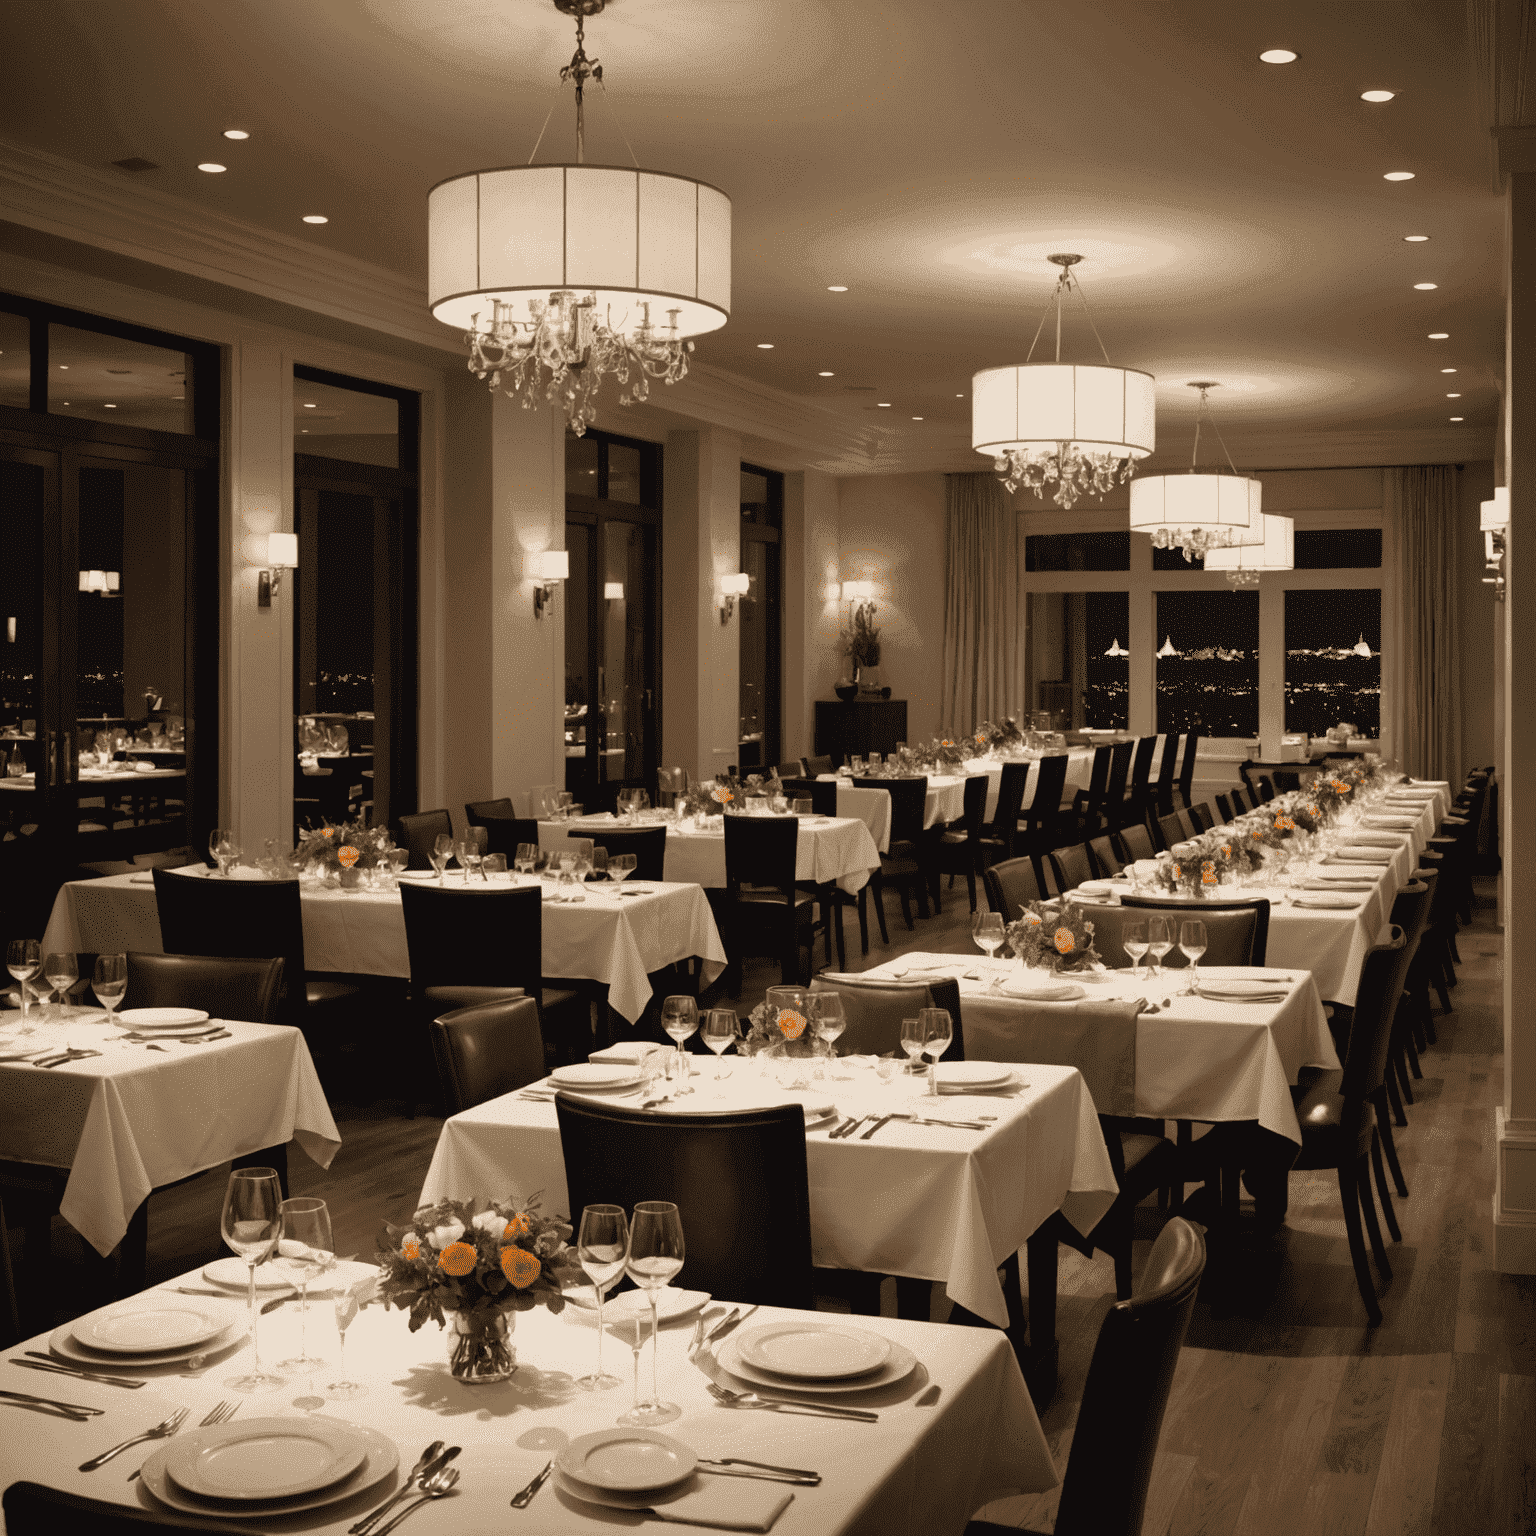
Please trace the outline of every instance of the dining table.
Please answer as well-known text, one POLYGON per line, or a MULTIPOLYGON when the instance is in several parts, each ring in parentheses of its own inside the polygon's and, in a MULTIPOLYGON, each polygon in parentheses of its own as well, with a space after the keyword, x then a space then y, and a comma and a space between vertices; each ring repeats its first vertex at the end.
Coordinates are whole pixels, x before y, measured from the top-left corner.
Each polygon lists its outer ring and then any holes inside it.
MULTIPOLYGON (((1043 757, 1050 755, 1061 756, 1062 752, 1044 753, 1020 749, 1005 756, 990 755, 966 760, 962 765, 966 774, 985 774, 989 781, 984 817, 989 821, 995 816, 1000 790, 1002 771, 1005 763, 1028 763, 1030 768, 1025 785, 1022 803, 1025 808, 1031 806, 1038 782, 1039 764, 1043 757)), ((1091 779, 1095 748, 1071 748, 1064 754, 1068 759, 1063 799, 1070 801, 1078 789, 1087 789, 1091 779)))
MULTIPOLYGON (((236 1326, 232 1343, 192 1362, 131 1367, 138 1388, 115 1387, 22 1368, 23 1349, 50 1354, 49 1334, 24 1341, 0 1360, 0 1392, 19 1392, 105 1411, 80 1422, 0 1399, 0 1488, 22 1479, 180 1522, 145 1485, 164 1440, 136 1445, 95 1471, 80 1468, 99 1453, 187 1408, 178 1436, 187 1437, 222 1402, 236 1405, 226 1431, 260 1420, 284 1420, 296 1435, 351 1427, 383 1438, 385 1476, 319 1509, 234 1523, 196 1516, 199 1528, 340 1536, 402 1487, 424 1449, 435 1442, 457 1447, 458 1482, 439 1505, 408 1514, 400 1534, 535 1529, 553 1536, 594 1536, 651 1522, 574 1497, 557 1475, 541 1486, 523 1511, 508 1503, 574 1440, 613 1427, 632 1399, 630 1361, 634 1325, 613 1321, 604 1328, 604 1365, 623 1378, 622 1386, 592 1393, 577 1382, 594 1368, 599 1334, 592 1310, 576 1305, 514 1313, 517 1372, 504 1382, 466 1385, 449 1374, 446 1335, 431 1323, 412 1333, 406 1313, 376 1300, 365 1303, 345 1334, 346 1377, 364 1390, 347 1401, 326 1396, 336 1377, 337 1338, 328 1297, 310 1303, 305 1342, 326 1364, 262 1394, 243 1396, 227 1385, 250 1361, 243 1292, 196 1300, 236 1326)), ((684 1486, 686 1495, 709 1506, 693 1529, 770 1529, 778 1536, 961 1536, 974 1510, 1000 1496, 1050 1490, 1060 1479, 1008 1340, 996 1331, 879 1317, 843 1319, 916 1358, 905 1378, 883 1387, 811 1400, 873 1412, 876 1422, 725 1406, 709 1393, 711 1383, 738 1390, 750 1385, 728 1372, 729 1346, 753 1328, 790 1324, 824 1327, 838 1318, 762 1306, 719 1340, 694 1350, 695 1313, 662 1325, 654 1348, 659 1394, 682 1410, 661 1432, 702 1459, 737 1458, 819 1474, 820 1482, 792 1484, 701 1469, 684 1486)), ((289 1302, 259 1320, 264 1363, 295 1355, 300 1341, 300 1307, 289 1302)), ((132 1299, 129 1305, 188 1304, 176 1288, 210 1289, 202 1272, 194 1269, 132 1299)), ((730 1297, 711 1297, 699 1312, 710 1331, 728 1319, 730 1297)), ((638 1376, 650 1387, 652 1347, 646 1328, 638 1376)))
MULTIPOLYGON (((590 882, 578 888, 581 901, 565 902, 554 881, 503 873, 467 881, 455 870, 444 877, 448 886, 486 892, 528 883, 541 889, 542 973, 548 977, 587 980, 607 989, 609 1004, 632 1024, 639 1020, 652 994, 650 975, 684 959, 701 959, 703 986, 720 974, 727 958, 707 900, 698 885, 673 882, 590 882)), ((398 889, 343 889, 306 880, 299 887, 306 965, 311 971, 408 978, 410 970, 402 905, 398 889)), ((66 883, 56 897, 42 944, 45 952, 163 952, 151 874, 146 872, 66 883)), ((187 878, 221 878, 196 864, 176 873, 187 878)), ((257 870, 242 866, 234 877, 262 878, 257 870)), ((402 878, 437 883, 431 872, 402 878)))
MULTIPOLYGON (((858 818, 865 823, 879 852, 888 853, 890 846, 891 798, 888 790, 854 784, 848 777, 836 774, 820 774, 818 781, 834 781, 837 785, 837 810, 840 817, 858 818)), ((964 793, 967 775, 928 775, 923 824, 925 829, 959 820, 964 814, 964 793)))

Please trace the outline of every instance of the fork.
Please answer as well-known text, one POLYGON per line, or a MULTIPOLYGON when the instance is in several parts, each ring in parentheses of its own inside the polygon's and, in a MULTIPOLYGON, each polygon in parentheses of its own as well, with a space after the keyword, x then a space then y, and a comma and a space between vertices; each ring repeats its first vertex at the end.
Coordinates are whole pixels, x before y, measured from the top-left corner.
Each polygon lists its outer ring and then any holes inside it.
MULTIPOLYGON (((200 1422, 200 1427, 208 1427, 218 1425, 228 1421, 238 1410, 240 1403, 239 1399, 220 1401, 200 1422)), ((141 1469, 131 1474, 128 1480, 131 1482, 141 1477, 141 1469)))
POLYGON ((136 1444, 155 1439, 167 1438, 175 1434, 190 1410, 183 1407, 150 1429, 121 1443, 80 1465, 79 1470, 83 1472, 93 1471, 112 1459, 124 1450, 136 1444))
POLYGON ((458 1468, 447 1467, 425 1480, 421 1485, 422 1493, 377 1531, 373 1536, 384 1536, 398 1525, 411 1513, 422 1504, 444 1496, 452 1491, 460 1477, 458 1468))
POLYGON ((846 1408, 834 1405, 811 1404, 795 1401, 765 1398, 751 1392, 731 1392, 710 1381, 707 1386, 710 1395, 724 1406, 733 1408, 781 1411, 865 1422, 878 1422, 878 1414, 865 1410, 846 1408))

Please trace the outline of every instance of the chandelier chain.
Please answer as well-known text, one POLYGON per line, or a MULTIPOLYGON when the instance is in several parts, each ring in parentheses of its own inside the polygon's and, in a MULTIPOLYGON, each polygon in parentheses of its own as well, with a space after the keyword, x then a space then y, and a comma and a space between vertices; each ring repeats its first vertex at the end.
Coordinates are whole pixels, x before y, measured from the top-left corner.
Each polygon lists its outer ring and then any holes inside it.
POLYGON ((1052 298, 1045 307, 1026 358, 1026 363, 1031 361, 1046 320, 1050 318, 1054 308, 1055 328, 1055 362, 1060 363, 1063 300, 1068 292, 1074 293, 1082 307, 1095 339, 1099 345, 1106 364, 1111 363, 1107 349, 1098 330, 1085 294, 1069 266, 1062 268, 1052 298))

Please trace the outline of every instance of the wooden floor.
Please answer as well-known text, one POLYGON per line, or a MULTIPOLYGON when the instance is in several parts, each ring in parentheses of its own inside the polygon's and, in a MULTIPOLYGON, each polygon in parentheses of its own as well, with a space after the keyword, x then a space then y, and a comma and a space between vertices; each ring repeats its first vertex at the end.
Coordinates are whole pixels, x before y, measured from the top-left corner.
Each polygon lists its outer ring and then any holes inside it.
MULTIPOLYGON (((1502 1096, 1499 939, 1487 904, 1459 941, 1464 962, 1451 1016, 1441 1016, 1399 1147, 1412 1195, 1397 1204, 1404 1240, 1389 1251, 1396 1277, 1383 1297, 1384 1326, 1367 1329, 1349 1262, 1336 1182, 1325 1174, 1292 1174, 1288 1224, 1275 1238, 1212 1265, 1179 1367, 1161 1439, 1144 1536, 1436 1533, 1508 1533, 1536 1531, 1536 1280, 1492 1273, 1493 1110, 1502 1096)), ((407 1120, 395 1100, 353 1104, 332 1093, 343 1145, 330 1171, 317 1169, 297 1148, 292 1152, 292 1192, 322 1195, 332 1208, 338 1252, 369 1254, 381 1222, 411 1213, 442 1122, 429 1116, 407 1120)), ((1061 1389, 1041 1420, 1060 1466, 1065 1467, 1089 1355, 1114 1288, 1108 1259, 1085 1261, 1064 1247, 1060 1267, 1061 1389)), ((216 1171, 197 1182, 155 1195, 151 1218, 149 1275, 156 1280, 216 1254, 224 1173, 216 1171)), ((973 953, 963 884, 948 898, 946 912, 907 933, 891 898, 892 944, 859 961, 856 920, 848 923, 850 970, 917 948, 973 953)), ((1000 1500, 986 1511, 990 1519, 1051 1531, 1055 1497, 1000 1500)), ((777 979, 776 966, 748 962, 738 1006, 743 1015, 777 979)), ((79 1240, 56 1222, 55 1253, 70 1258, 79 1240)), ((59 1292, 60 1311, 69 1310, 72 1291, 59 1292)))

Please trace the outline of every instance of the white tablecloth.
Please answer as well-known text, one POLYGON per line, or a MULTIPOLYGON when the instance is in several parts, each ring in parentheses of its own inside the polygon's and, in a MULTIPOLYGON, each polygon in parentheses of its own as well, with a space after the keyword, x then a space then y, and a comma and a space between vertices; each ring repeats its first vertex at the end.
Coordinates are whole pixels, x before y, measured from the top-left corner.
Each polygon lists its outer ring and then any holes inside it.
POLYGON ((60 1213, 102 1254, 108 1254, 124 1236, 134 1212, 151 1191, 245 1154, 295 1140, 321 1167, 328 1167, 341 1141, 302 1034, 294 1028, 229 1022, 232 1038, 203 1045, 167 1043, 163 1053, 109 1038, 121 1031, 107 1028, 96 1011, 66 1023, 39 1023, 32 1036, 20 1036, 13 1012, 0 1036, 0 1055, 51 1043, 102 1050, 103 1054, 46 1070, 21 1063, 0 1064, 0 1158, 70 1169, 60 1213))
MULTIPOLYGON (((709 1375, 722 1375, 710 1349, 687 1361, 692 1319, 661 1329, 658 1360, 660 1394, 684 1410, 664 1431, 706 1457, 738 1456, 821 1471, 822 1485, 803 1487, 721 1478, 710 1484, 794 1494, 773 1528, 774 1536, 959 1536, 974 1509, 1009 1492, 1047 1491, 1059 1480, 1007 1337, 999 1331, 860 1317, 857 1324, 912 1349, 921 1365, 906 1382, 866 1395, 879 1424, 726 1409, 706 1394, 709 1375), (931 1407, 914 1404, 931 1383, 941 1390, 931 1407)), ((396 1475, 338 1505, 273 1521, 241 1521, 239 1529, 339 1535, 391 1493, 427 1443, 443 1438, 460 1447, 460 1483, 444 1506, 413 1513, 401 1533, 535 1531, 555 1536, 597 1536, 641 1521, 576 1503, 549 1483, 521 1515, 507 1503, 567 1440, 612 1426, 630 1400, 627 1342, 609 1330, 603 1364, 626 1385, 593 1395, 573 1384, 595 1364, 596 1329, 590 1313, 568 1306, 558 1318, 543 1309, 514 1315, 519 1370, 506 1384, 466 1387, 451 1379, 442 1331, 430 1323, 412 1335, 404 1311, 366 1306, 347 1332, 346 1370, 369 1389, 361 1398, 326 1404, 327 1416, 382 1432, 398 1444, 401 1464, 396 1475)), ((251 1358, 242 1345, 198 1377, 181 1376, 179 1367, 147 1367, 148 1386, 134 1392, 37 1374, 0 1361, 0 1387, 109 1409, 107 1415, 82 1423, 8 1409, 0 1442, 0 1487, 22 1479, 136 1508, 155 1508, 140 1481, 128 1481, 157 1445, 135 1446, 94 1473, 81 1473, 78 1464, 186 1405, 191 1426, 231 1393, 226 1384, 251 1358)), ((259 1416, 304 1417, 291 1400, 334 1379, 330 1366, 275 1393, 243 1398, 236 1423, 259 1416)), ((288 1304, 261 1320, 263 1360, 273 1362, 298 1352, 298 1308, 288 1304)), ((308 1348, 335 1362, 336 1336, 326 1302, 309 1312, 308 1348)), ((804 1315, 764 1307, 751 1319, 752 1326, 804 1315)), ((641 1370, 648 1387, 651 1362, 648 1340, 641 1370)), ((711 1323, 726 1310, 715 1302, 706 1311, 711 1323)), ((46 1350, 45 1335, 27 1346, 46 1350)), ((194 1273, 177 1283, 203 1283, 194 1273)))
MULTIPOLYGON (((1112 1204, 1117 1187, 1091 1098, 1072 1067, 1038 1067, 1026 1073, 1030 1087, 1012 1089, 1006 1097, 945 1096, 940 1114, 953 1119, 984 1110, 1000 1117, 985 1133, 914 1126, 893 1120, 872 1139, 828 1140, 834 1120, 806 1135, 814 1259, 818 1265, 944 1281, 950 1299, 1004 1328, 1008 1313, 995 1268, 1058 1208, 1085 1234, 1112 1204)), ((566 1183, 554 1104, 507 1095, 450 1118, 444 1126, 420 1200, 462 1197, 515 1185, 525 1192, 542 1189, 551 1207, 564 1210, 566 1183)), ((868 1068, 849 1067, 852 1078, 817 1085, 848 1115, 903 1109, 919 1085, 909 1078, 882 1085, 868 1068)), ((768 1091, 754 1066, 727 1056, 738 1101, 763 1102, 768 1091)), ((723 1102, 713 1098, 713 1063, 706 1062, 685 1105, 705 1111, 723 1102)))
MULTIPOLYGON (((620 897, 601 882, 585 885, 586 902, 572 905, 545 900, 542 907, 543 975, 596 981, 608 987, 610 1005, 631 1022, 639 1019, 651 994, 648 974, 695 955, 703 960, 705 985, 721 972, 727 960, 706 899, 697 885, 654 885, 645 896, 620 897)), ((409 967, 401 902, 398 894, 306 886, 300 891, 307 968, 316 971, 407 977, 409 967)), ((133 883, 134 876, 118 876, 67 884, 59 891, 44 938, 44 951, 162 951, 153 886, 133 883)), ((468 888, 488 890, 517 880, 509 874, 490 884, 472 882, 468 888)), ((450 887, 460 884, 456 872, 447 876, 450 887)), ((547 898, 554 886, 540 881, 547 898)))
MULTIPOLYGON (((857 818, 802 818, 796 849, 796 881, 823 883, 834 881, 851 893, 863 887, 879 864, 879 853, 865 823, 857 818)), ((723 818, 713 818, 709 830, 698 832, 689 824, 668 823, 664 870, 667 880, 723 889, 726 883, 723 818)), ((540 822, 540 846, 547 850, 558 850, 568 838, 586 838, 604 830, 624 830, 626 822, 586 816, 569 822, 540 822)))
MULTIPOLYGON (((1078 748, 1069 750, 1065 785, 1062 793, 1064 801, 1070 801, 1079 788, 1086 789, 1090 781, 1094 752, 1093 748, 1078 748)), ((968 774, 986 773, 989 780, 985 817, 991 821, 996 811, 1004 759, 979 758, 966 761, 964 768, 968 774)), ((1027 809, 1032 803, 1038 781, 1038 755, 1031 757, 1022 753, 1008 761, 1027 761, 1031 765, 1025 788, 1022 805, 1027 809)))
MULTIPOLYGON (((1274 1004, 1230 1004, 1176 995, 1188 983, 1186 970, 1134 980, 1128 972, 1112 972, 1081 982, 1089 1000, 1139 997, 1172 1003, 1168 1010, 1135 1020, 1134 1111, 1139 1116, 1209 1122, 1256 1120, 1270 1130, 1299 1143, 1300 1131, 1288 1089, 1305 1064, 1335 1069, 1339 1064, 1316 986, 1308 972, 1266 966, 1261 974, 1291 976, 1285 1001, 1274 1004)), ((1053 1013, 1061 1018, 1063 1036, 1068 1036, 1079 1003, 1025 1003, 992 990, 991 979, 1018 975, 1016 962, 987 961, 983 956, 910 954, 864 973, 872 978, 950 974, 959 980, 967 1055, 979 1059, 1029 1060, 1029 1041, 1019 1038, 1019 1021, 1028 1016, 1047 1029, 1053 1013)), ((1241 968, 1201 967, 1201 977, 1254 975, 1241 968)))
MULTIPOLYGON (((890 843, 891 798, 888 790, 860 787, 836 775, 825 774, 819 776, 822 781, 831 780, 837 782, 837 807, 840 816, 858 818, 866 824, 879 852, 888 852, 890 843)), ((964 814, 965 776, 929 777, 924 812, 924 828, 957 820, 964 814)))

